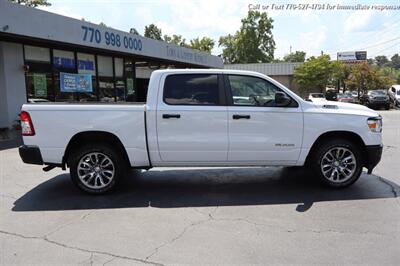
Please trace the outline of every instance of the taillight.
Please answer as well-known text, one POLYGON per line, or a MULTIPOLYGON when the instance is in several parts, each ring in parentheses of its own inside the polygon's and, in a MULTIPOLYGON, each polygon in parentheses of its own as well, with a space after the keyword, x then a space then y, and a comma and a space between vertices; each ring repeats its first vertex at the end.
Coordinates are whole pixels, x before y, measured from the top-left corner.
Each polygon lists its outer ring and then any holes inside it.
POLYGON ((35 135, 35 131, 33 126, 32 121, 28 112, 22 111, 20 114, 20 119, 22 134, 24 136, 33 136, 35 135))

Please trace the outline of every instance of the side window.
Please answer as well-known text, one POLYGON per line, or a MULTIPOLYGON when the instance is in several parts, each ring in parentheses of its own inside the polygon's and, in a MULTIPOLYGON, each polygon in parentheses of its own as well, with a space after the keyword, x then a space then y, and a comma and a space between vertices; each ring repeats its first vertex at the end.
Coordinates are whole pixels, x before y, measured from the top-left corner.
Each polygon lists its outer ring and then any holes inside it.
POLYGON ((176 74, 176 75, 168 75, 165 81, 163 98, 165 103, 172 105, 219 105, 219 99, 218 76, 214 74, 176 74))
MULTIPOLYGON (((228 75, 228 79, 231 90, 232 97, 232 101, 233 105, 255 106, 270 107, 275 107, 275 95, 277 91, 281 92, 281 90, 273 84, 263 79, 255 77, 250 76, 232 75, 228 75)), ((295 101, 292 102, 296 105, 290 105, 295 106, 297 105, 295 101)))
POLYGON ((394 87, 391 88, 391 89, 394 94, 396 91, 394 87))

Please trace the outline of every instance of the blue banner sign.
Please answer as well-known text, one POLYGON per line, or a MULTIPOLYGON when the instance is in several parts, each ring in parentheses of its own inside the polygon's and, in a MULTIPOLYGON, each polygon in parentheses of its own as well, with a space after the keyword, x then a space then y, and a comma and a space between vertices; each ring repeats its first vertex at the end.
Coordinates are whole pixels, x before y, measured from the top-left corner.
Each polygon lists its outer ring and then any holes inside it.
POLYGON ((53 58, 53 62, 54 66, 66 68, 75 68, 75 61, 74 59, 59 57, 54 56, 53 58))
POLYGON ((92 84, 92 75, 88 74, 79 74, 65 73, 61 72, 60 75, 60 91, 63 92, 91 92, 93 91, 92 84))

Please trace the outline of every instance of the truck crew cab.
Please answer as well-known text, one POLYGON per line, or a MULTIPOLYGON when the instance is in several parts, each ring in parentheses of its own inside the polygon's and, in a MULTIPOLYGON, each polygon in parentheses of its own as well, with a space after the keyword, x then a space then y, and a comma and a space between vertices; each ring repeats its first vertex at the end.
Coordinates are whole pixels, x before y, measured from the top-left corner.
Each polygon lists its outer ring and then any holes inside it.
POLYGON ((46 165, 46 171, 55 166, 64 168, 69 167, 73 182, 81 189, 90 193, 99 194, 112 190, 129 168, 200 166, 309 166, 323 184, 335 188, 349 186, 359 178, 364 166, 370 173, 380 160, 382 151, 382 119, 376 112, 364 106, 337 102, 307 102, 276 81, 260 73, 222 69, 204 70, 156 70, 151 75, 146 103, 91 104, 73 103, 50 103, 24 104, 21 113, 21 121, 24 145, 19 148, 21 159, 26 163, 46 165))

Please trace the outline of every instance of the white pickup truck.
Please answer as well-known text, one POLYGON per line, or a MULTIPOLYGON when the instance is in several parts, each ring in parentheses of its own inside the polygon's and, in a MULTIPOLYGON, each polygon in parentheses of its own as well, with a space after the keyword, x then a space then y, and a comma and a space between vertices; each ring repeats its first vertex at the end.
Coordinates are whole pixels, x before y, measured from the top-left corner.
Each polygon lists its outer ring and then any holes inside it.
POLYGON ((216 166, 308 166, 323 184, 333 187, 345 187, 352 184, 359 178, 364 166, 370 173, 380 160, 382 152, 382 119, 375 111, 359 105, 328 101, 319 103, 307 102, 279 83, 265 75, 253 72, 215 69, 216 70, 159 70, 152 73, 148 89, 147 102, 134 104, 130 103, 114 104, 48 103, 24 104, 20 115, 24 145, 19 148, 20 156, 25 163, 45 165, 44 171, 55 167, 70 168, 71 178, 78 187, 87 192, 99 194, 113 189, 121 177, 131 168, 148 169, 153 167, 216 166))

